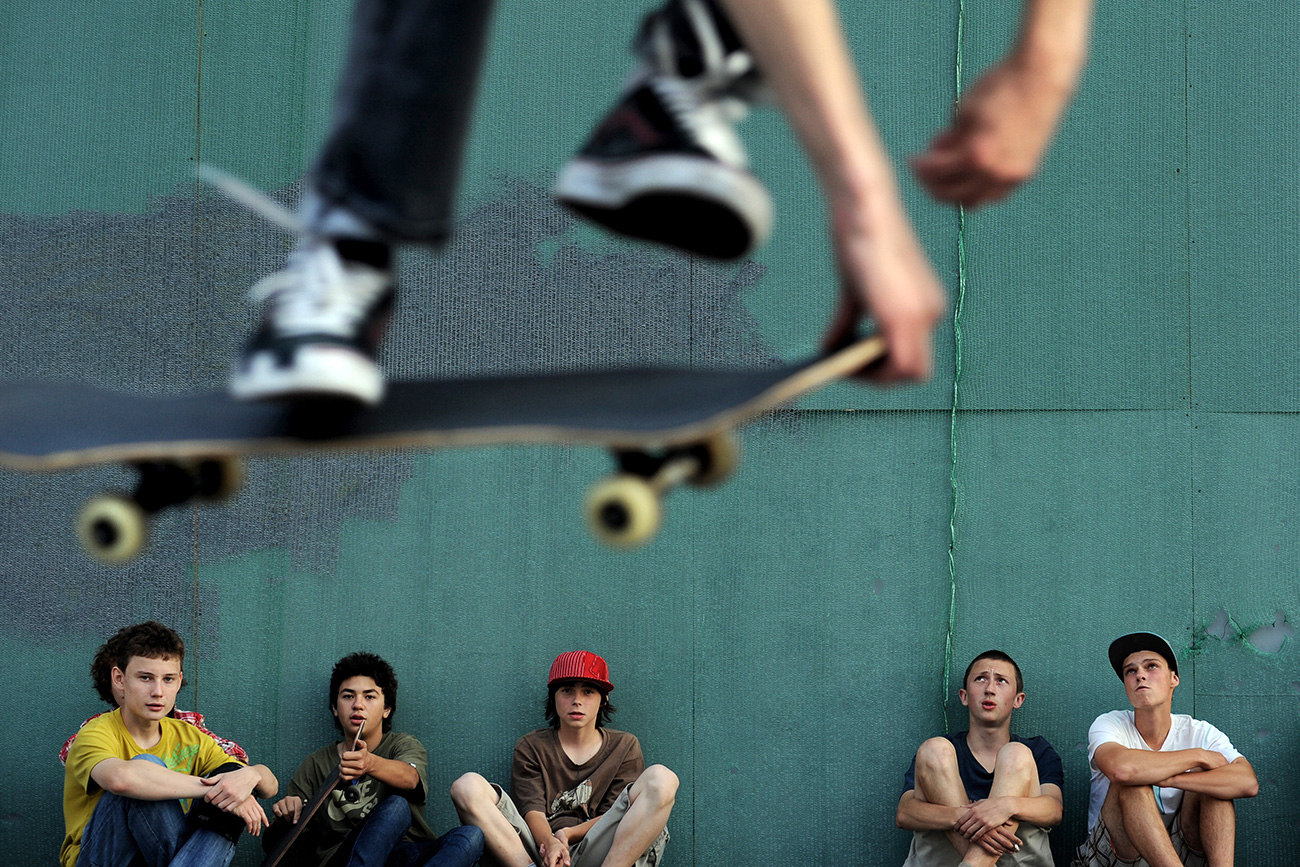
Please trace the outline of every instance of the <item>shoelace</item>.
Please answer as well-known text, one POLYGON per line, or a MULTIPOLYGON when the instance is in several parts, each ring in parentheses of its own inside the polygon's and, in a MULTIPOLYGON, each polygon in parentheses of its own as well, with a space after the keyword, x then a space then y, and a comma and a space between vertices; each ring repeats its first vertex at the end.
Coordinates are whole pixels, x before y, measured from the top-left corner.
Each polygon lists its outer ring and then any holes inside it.
MULTIPOLYGON (((390 279, 384 272, 364 266, 346 267, 334 247, 324 240, 311 239, 291 253, 287 267, 260 280, 249 291, 250 300, 257 305, 269 301, 273 304, 273 317, 277 330, 291 333, 317 331, 350 334, 365 320, 376 300, 389 288, 390 279)), ((240 204, 293 234, 303 236, 307 232, 300 219, 264 194, 235 177, 213 166, 201 165, 200 177, 240 204)))
POLYGON ((255 303, 270 302, 273 306, 273 319, 277 330, 290 333, 322 331, 329 333, 351 334, 368 316, 376 300, 388 289, 389 279, 385 273, 365 266, 346 267, 331 244, 315 240, 292 252, 287 268, 262 279, 250 289, 250 299, 255 303))
POLYGON ((742 169, 747 166, 747 156, 742 143, 731 127, 747 115, 748 107, 743 100, 712 92, 707 85, 696 80, 653 74, 647 82, 679 126, 699 144, 724 162, 742 169))

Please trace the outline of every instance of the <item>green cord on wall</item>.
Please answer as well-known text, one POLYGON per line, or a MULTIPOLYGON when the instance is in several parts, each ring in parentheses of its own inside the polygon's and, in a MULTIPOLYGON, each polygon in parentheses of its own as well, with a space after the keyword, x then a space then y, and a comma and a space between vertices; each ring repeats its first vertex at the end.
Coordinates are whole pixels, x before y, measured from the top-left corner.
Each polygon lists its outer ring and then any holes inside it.
MULTIPOLYGON (((956 606, 956 524, 959 496, 957 480, 957 417, 959 405, 959 387, 962 369, 962 339, 961 320, 966 284, 966 267, 964 237, 965 217, 964 208, 958 205, 958 282, 956 302, 954 308, 954 368, 950 432, 951 457, 950 472, 950 486, 952 499, 949 525, 950 541, 948 556, 949 566, 950 596, 940 697, 945 731, 949 731, 948 704, 947 699, 948 685, 952 670, 956 606)), ((962 91, 963 52, 965 16, 964 0, 958 1, 957 43, 955 66, 955 87, 956 101, 960 102, 962 91)))

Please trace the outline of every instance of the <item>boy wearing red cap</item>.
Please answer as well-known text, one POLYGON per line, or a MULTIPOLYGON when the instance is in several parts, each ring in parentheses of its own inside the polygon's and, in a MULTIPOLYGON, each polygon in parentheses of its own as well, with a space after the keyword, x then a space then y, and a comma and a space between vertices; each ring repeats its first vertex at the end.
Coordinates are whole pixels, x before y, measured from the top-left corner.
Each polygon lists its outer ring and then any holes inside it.
POLYGON ((1256 796, 1259 787, 1252 767, 1220 730, 1206 722, 1171 712, 1173 691, 1179 682, 1177 658, 1168 642, 1153 633, 1140 632, 1122 636, 1110 644, 1109 661, 1123 683, 1133 710, 1104 713, 1089 728, 1089 757, 1092 774, 1089 813, 1089 835, 1077 854, 1072 867, 1100 867, 1124 862, 1160 867, 1180 867, 1185 863, 1205 863, 1212 867, 1231 867, 1235 858, 1235 798, 1256 796))
POLYGON ((475 772, 463 775, 451 786, 452 799, 463 823, 480 828, 485 838, 484 858, 506 867, 654 867, 669 839, 666 825, 678 785, 677 776, 661 764, 646 768, 638 739, 631 734, 606 728, 614 709, 608 697, 613 688, 605 659, 588 651, 560 653, 550 668, 545 715, 550 727, 525 734, 514 747, 510 795, 475 772))

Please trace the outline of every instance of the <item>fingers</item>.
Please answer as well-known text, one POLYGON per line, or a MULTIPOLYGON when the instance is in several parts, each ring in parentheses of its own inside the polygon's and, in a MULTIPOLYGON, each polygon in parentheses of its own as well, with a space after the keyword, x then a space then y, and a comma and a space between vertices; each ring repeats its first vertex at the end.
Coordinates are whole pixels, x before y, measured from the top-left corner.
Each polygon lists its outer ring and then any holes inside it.
POLYGON ((296 825, 305 806, 302 799, 296 796, 288 796, 272 806, 273 815, 277 818, 287 820, 296 825))
POLYGON ((987 166, 967 147, 946 151, 929 151, 909 161, 914 174, 930 195, 938 200, 971 208, 1002 200, 1015 190, 1021 181, 1000 176, 987 166))

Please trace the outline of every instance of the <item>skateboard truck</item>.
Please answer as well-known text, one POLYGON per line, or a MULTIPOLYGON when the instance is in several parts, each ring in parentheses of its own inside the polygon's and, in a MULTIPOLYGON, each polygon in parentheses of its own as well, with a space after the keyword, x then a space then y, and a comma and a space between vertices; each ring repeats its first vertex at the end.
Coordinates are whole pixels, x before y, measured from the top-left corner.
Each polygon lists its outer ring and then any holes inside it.
POLYGON ((616 548, 631 549, 646 543, 658 532, 662 519, 662 496, 684 483, 698 487, 709 487, 720 483, 732 473, 740 459, 739 441, 729 432, 720 432, 702 441, 669 448, 657 453, 640 450, 617 450, 613 452, 619 470, 593 487, 587 496, 585 514, 592 533, 601 541, 616 548))
POLYGON ((195 499, 213 501, 228 498, 242 485, 242 463, 233 458, 217 459, 199 459, 182 462, 140 462, 132 464, 138 475, 137 485, 129 496, 119 493, 105 493, 89 499, 81 510, 77 520, 77 537, 88 554, 106 564, 122 564, 136 557, 147 543, 149 515, 169 506, 179 505, 195 499))

